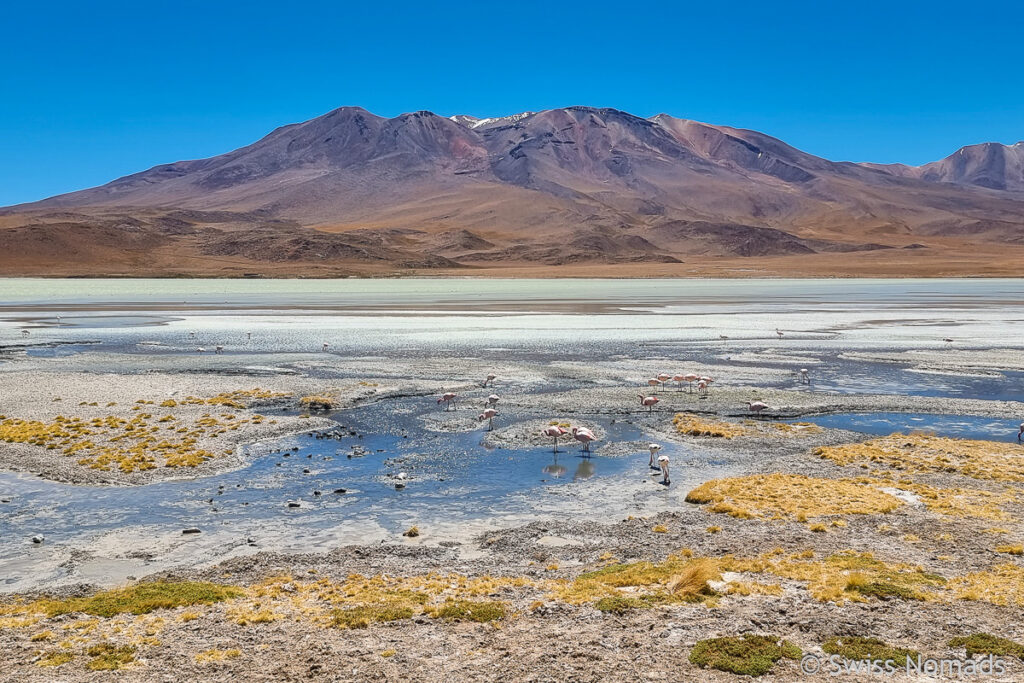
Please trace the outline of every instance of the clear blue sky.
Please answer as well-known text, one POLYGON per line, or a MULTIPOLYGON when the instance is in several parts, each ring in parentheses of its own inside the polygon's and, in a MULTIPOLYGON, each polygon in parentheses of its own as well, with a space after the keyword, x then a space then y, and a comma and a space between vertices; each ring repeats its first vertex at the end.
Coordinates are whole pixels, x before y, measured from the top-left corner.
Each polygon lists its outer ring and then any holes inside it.
POLYGON ((963 145, 986 141, 1012 143, 1024 138, 1024 52, 1021 47, 1024 7, 1016 2, 817 1, 813 2, 436 2, 247 2, 45 2, 6 2, 0 53, 0 206, 91 186, 167 161, 212 156, 251 142, 280 125, 307 119, 343 105, 359 105, 383 116, 426 108, 444 115, 467 113, 484 116, 578 104, 616 107, 644 117, 663 111, 676 116, 760 130, 820 156, 838 160, 921 163, 943 157, 963 145))

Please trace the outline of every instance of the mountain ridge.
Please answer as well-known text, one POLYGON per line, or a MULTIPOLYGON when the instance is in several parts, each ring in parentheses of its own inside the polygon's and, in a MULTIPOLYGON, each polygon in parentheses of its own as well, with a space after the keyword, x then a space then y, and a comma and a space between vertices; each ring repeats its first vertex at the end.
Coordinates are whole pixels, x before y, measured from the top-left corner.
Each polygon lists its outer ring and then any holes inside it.
MULTIPOLYGON (((874 253, 879 263, 896 259, 883 253, 914 245, 914 260, 950 262, 949 248, 1002 249, 1005 256, 1024 246, 1024 143, 967 145, 946 158, 918 166, 829 161, 757 131, 703 123, 660 114, 645 119, 617 109, 578 106, 486 118, 417 111, 386 118, 349 105, 306 121, 279 127, 253 143, 214 157, 163 164, 95 187, 0 210, 0 245, 16 245, 21 253, 0 255, 0 269, 9 273, 39 272, 42 262, 59 270, 96 272, 98 252, 131 275, 135 256, 119 254, 117 229, 147 233, 144 243, 161 256, 160 269, 189 274, 188 260, 219 259, 225 271, 277 275, 281 262, 319 273, 405 272, 412 269, 562 268, 570 264, 676 267, 685 273, 714 261, 756 258, 829 262, 825 255, 874 253), (39 242, 74 245, 76 232, 96 242, 64 261, 39 242)), ((964 265, 953 272, 974 272, 964 265)))

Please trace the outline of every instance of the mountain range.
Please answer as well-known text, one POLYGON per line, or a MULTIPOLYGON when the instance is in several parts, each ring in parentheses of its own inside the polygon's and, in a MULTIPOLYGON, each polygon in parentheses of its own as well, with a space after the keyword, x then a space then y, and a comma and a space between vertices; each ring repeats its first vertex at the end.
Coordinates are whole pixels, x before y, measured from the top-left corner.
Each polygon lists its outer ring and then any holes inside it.
POLYGON ((357 107, 343 107, 303 123, 282 126, 251 145, 211 158, 165 164, 88 189, 0 210, 0 273, 8 275, 329 276, 383 274, 682 275, 1014 275, 1024 270, 1024 143, 971 145, 925 166, 836 162, 814 156, 762 133, 659 115, 644 119, 619 110, 579 106, 496 118, 444 117, 423 110, 386 119, 357 107))

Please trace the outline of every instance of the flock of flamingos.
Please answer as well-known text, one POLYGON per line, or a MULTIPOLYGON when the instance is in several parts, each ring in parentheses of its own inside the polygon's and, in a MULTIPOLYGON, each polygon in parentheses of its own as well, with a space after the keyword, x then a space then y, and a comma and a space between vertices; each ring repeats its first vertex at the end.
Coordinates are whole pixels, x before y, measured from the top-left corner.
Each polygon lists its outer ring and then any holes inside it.
MULTIPOLYGON (((675 374, 662 373, 649 379, 646 383, 654 393, 650 395, 638 394, 640 405, 651 412, 660 399, 655 394, 657 389, 671 382, 676 382, 677 391, 681 391, 683 382, 687 383, 687 390, 692 394, 694 386, 701 397, 708 395, 710 385, 715 381, 714 377, 699 375, 695 373, 675 374)), ((542 435, 553 440, 553 450, 557 453, 559 439, 571 434, 572 438, 581 444, 581 452, 585 457, 590 454, 590 443, 599 439, 588 427, 575 426, 568 429, 559 425, 549 425, 541 431, 542 435)), ((664 454, 657 457, 658 465, 655 465, 655 457, 662 447, 658 444, 652 442, 648 447, 650 454, 649 466, 653 469, 662 471, 663 477, 662 484, 669 484, 668 466, 669 458, 664 454)), ((477 417, 478 422, 488 421, 488 431, 493 430, 493 419, 499 414, 495 407, 501 399, 497 394, 491 394, 486 398, 484 409, 477 417)), ((444 404, 446 412, 457 408, 456 404, 460 397, 456 392, 445 392, 436 399, 437 404, 444 404)), ((751 413, 758 414, 770 407, 762 401, 750 401, 746 403, 751 413)), ((480 386, 484 388, 492 386, 496 379, 496 375, 488 374, 480 386)), ((799 372, 801 382, 810 384, 809 371, 802 367, 799 372)))

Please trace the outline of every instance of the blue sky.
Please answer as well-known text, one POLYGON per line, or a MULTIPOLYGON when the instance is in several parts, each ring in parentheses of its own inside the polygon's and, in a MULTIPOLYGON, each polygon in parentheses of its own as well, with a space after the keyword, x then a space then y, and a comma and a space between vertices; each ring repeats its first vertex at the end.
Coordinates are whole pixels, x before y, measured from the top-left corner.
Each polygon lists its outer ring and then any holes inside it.
POLYGON ((1012 143, 1024 138, 1024 52, 1019 48, 1024 6, 1008 2, 765 2, 699 3, 543 2, 412 3, 280 2, 47 2, 7 3, 2 13, 5 29, 0 49, 0 206, 95 185, 160 163, 215 155, 254 141, 276 126, 311 118, 341 105, 359 105, 383 116, 427 108, 440 114, 497 115, 578 104, 616 107, 644 117, 659 113, 763 131, 815 154, 838 160, 922 163, 945 156, 963 145, 986 141, 1012 143))

